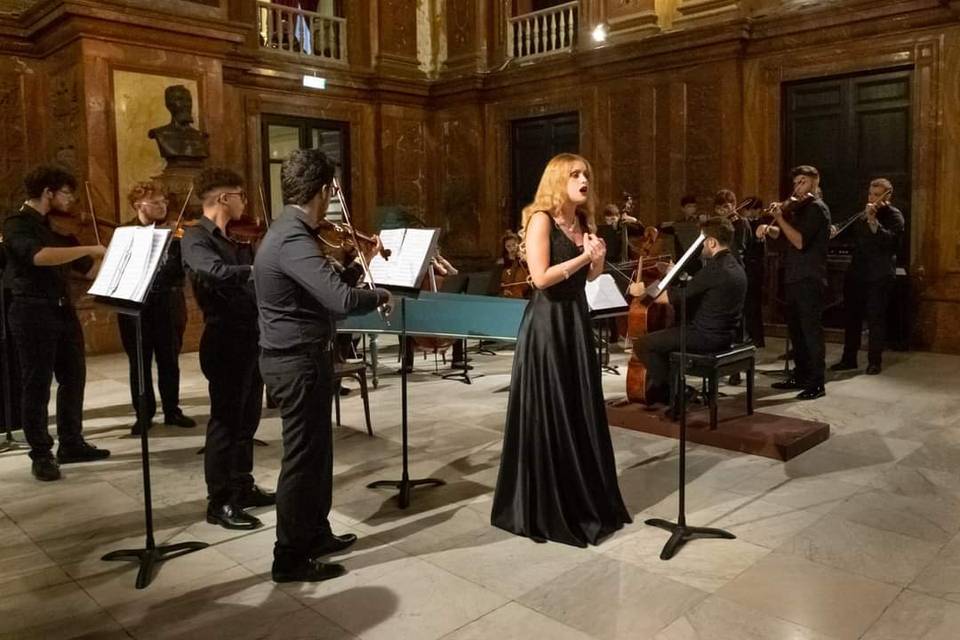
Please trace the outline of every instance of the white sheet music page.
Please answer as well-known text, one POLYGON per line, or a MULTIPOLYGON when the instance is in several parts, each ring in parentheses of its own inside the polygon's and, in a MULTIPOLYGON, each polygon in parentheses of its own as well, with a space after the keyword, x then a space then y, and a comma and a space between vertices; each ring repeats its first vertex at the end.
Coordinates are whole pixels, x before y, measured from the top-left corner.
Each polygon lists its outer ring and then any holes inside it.
POLYGON ((628 307, 628 303, 619 290, 613 277, 609 274, 602 274, 593 281, 588 281, 585 286, 586 297, 590 311, 595 312, 616 309, 620 309, 628 307))
POLYGON ((154 274, 159 265, 170 231, 169 229, 156 229, 152 226, 146 227, 119 227, 115 230, 98 274, 88 293, 92 295, 119 299, 139 303, 143 301, 147 294, 154 274))
POLYGON ((391 229, 382 231, 379 235, 384 246, 391 251, 390 259, 384 260, 379 254, 370 262, 370 270, 374 283, 378 286, 391 286, 411 288, 419 288, 420 282, 435 251, 440 229, 391 229))

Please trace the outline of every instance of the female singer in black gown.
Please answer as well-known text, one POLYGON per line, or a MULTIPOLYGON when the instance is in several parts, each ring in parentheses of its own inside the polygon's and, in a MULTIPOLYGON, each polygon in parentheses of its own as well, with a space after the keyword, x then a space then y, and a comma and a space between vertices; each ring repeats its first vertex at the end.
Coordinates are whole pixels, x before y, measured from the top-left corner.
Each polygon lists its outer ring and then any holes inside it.
POLYGON ((535 289, 522 319, 515 352, 501 464, 493 503, 491 524, 539 542, 550 540, 582 547, 597 543, 631 521, 620 493, 605 410, 600 373, 584 289, 585 282, 602 274, 605 254, 604 242, 595 236, 595 199, 588 185, 592 173, 586 159, 570 154, 561 154, 551 159, 540 181, 534 203, 523 209, 527 262, 535 289))

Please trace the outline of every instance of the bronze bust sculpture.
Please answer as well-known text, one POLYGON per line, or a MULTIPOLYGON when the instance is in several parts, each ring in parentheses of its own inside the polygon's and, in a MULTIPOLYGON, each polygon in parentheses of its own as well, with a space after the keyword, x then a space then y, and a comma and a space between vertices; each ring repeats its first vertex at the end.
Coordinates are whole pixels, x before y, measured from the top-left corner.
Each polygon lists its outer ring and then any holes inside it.
POLYGON ((184 85, 172 85, 165 88, 165 104, 171 115, 171 122, 164 126, 152 129, 148 132, 149 137, 157 141, 160 154, 167 161, 168 165, 176 163, 194 164, 208 157, 208 135, 191 126, 193 122, 192 111, 192 95, 184 85))

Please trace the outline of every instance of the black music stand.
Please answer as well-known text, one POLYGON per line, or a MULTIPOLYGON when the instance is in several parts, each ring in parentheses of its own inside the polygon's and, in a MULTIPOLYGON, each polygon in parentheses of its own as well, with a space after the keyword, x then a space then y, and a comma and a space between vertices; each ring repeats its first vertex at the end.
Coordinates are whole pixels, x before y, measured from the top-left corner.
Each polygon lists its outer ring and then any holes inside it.
MULTIPOLYGON (((489 274, 464 274, 458 277, 463 278, 452 284, 450 279, 444 281, 443 292, 472 294, 477 295, 485 295, 490 286, 489 274)), ((473 368, 469 363, 470 359, 467 347, 467 338, 459 338, 463 359, 460 367, 451 367, 454 371, 439 376, 443 379, 456 379, 466 384, 472 384, 472 380, 484 376, 484 374, 475 374, 471 376, 470 372, 473 368)))
MULTIPOLYGON (((168 545, 156 545, 154 535, 149 458, 148 429, 142 429, 140 433, 143 485, 144 490, 145 544, 143 548, 117 550, 101 556, 103 561, 130 560, 138 562, 139 568, 135 584, 137 589, 144 589, 152 580, 154 568, 160 562, 206 548, 208 543, 193 541, 182 542, 168 545)), ((138 363, 138 415, 146 415, 147 409, 141 315, 144 303, 127 299, 95 295, 94 300, 112 311, 134 317, 136 322, 136 344, 138 363)), ((150 292, 157 271, 155 267, 149 275, 149 283, 145 291, 150 292)), ((169 237, 160 252, 165 252, 169 243, 169 237)), ((118 272, 122 273, 125 266, 122 262, 118 272)))
MULTIPOLYGON (((367 484, 368 488, 392 487, 397 489, 399 506, 403 509, 409 506, 411 490, 418 486, 441 486, 446 484, 444 480, 434 478, 418 479, 410 479, 409 475, 408 452, 408 396, 407 392, 408 372, 406 367, 401 367, 401 400, 402 458, 402 471, 400 480, 380 480, 367 484)), ((401 329, 400 340, 401 363, 407 349, 406 318, 406 297, 399 296, 400 325, 401 329)))
POLYGON ((722 529, 688 526, 685 517, 685 472, 687 420, 686 411, 686 386, 685 382, 686 360, 686 287, 687 277, 679 276, 678 281, 680 292, 680 364, 676 382, 679 407, 679 476, 678 517, 676 523, 661 519, 647 519, 645 524, 667 530, 672 534, 660 554, 661 560, 670 560, 684 543, 692 539, 705 538, 735 539, 736 536, 722 529))

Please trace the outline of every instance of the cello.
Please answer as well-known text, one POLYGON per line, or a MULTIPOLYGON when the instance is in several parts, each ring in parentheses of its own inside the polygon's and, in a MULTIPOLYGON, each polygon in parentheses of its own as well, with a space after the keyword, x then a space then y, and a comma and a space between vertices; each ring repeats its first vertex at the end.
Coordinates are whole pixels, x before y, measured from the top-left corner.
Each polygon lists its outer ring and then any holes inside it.
MULTIPOLYGON (((645 296, 634 296, 630 301, 627 319, 626 337, 632 341, 650 333, 672 326, 674 322, 674 309, 670 303, 645 296)), ((645 364, 637 357, 636 353, 632 353, 629 361, 626 382, 627 399, 631 402, 646 402, 647 373, 645 364)), ((659 268, 657 263, 644 267, 644 258, 640 258, 633 282, 647 286, 659 277, 659 268), (649 276, 655 268, 657 275, 646 281, 644 276, 649 276)), ((656 241, 658 235, 656 229, 648 227, 644 235, 647 252, 656 241)))

